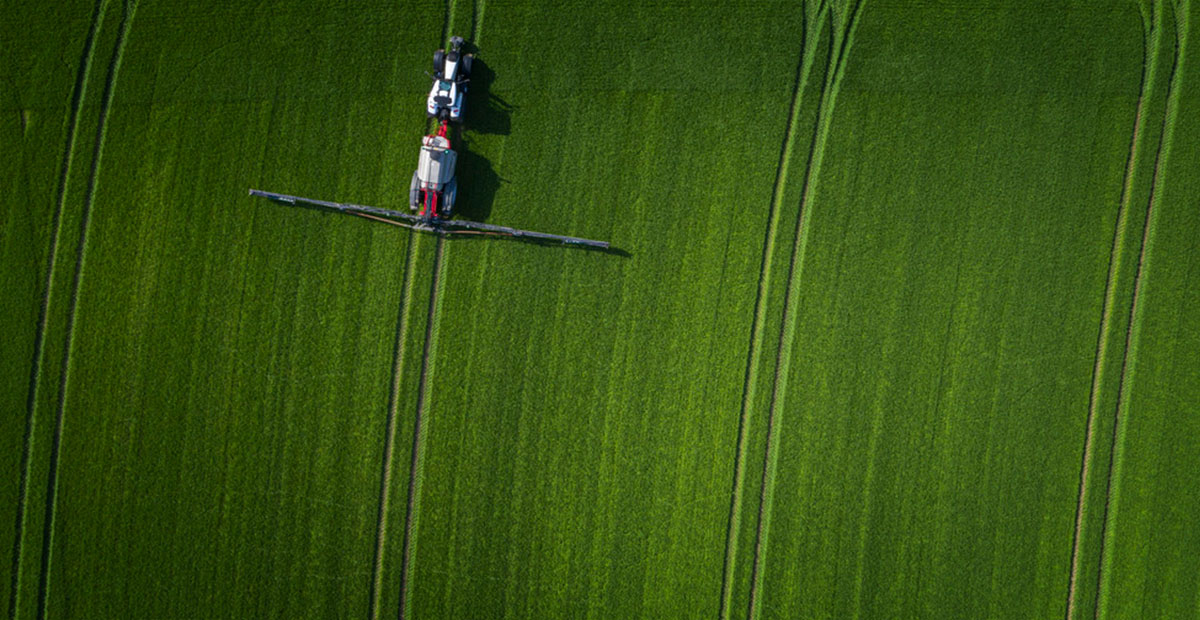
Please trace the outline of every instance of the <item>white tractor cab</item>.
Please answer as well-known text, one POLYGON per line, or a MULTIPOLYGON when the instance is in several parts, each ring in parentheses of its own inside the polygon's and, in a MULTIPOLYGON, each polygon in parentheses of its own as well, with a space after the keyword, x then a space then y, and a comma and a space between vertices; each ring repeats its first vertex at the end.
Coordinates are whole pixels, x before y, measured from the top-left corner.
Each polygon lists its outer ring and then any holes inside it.
POLYGON ((441 48, 435 52, 433 62, 434 67, 433 84, 427 100, 427 114, 441 121, 461 122, 465 96, 469 79, 473 55, 461 52, 465 40, 456 36, 451 38, 451 47, 449 52, 441 48))
POLYGON ((450 140, 444 136, 445 124, 438 135, 424 136, 421 149, 418 168, 413 174, 410 186, 410 209, 415 211, 419 209, 423 216, 436 218, 451 216, 455 200, 457 185, 455 176, 456 152, 450 149, 450 140))

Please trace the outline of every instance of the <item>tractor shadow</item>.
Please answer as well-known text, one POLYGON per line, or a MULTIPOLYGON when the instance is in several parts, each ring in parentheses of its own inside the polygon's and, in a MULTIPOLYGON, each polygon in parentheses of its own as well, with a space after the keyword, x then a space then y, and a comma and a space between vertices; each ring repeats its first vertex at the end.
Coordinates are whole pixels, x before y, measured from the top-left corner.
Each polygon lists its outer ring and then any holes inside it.
MULTIPOLYGON (((495 73, 482 58, 476 56, 472 64, 464 114, 464 124, 455 131, 454 147, 458 154, 456 167, 460 182, 455 210, 457 217, 483 222, 490 216, 496 192, 505 181, 501 179, 489 160, 471 149, 469 134, 509 135, 511 128, 511 114, 515 108, 491 93, 491 87, 495 79, 495 73)), ((477 53, 477 47, 468 41, 463 50, 468 53, 477 53)))
MULTIPOLYGON (((453 218, 482 222, 486 222, 491 213, 496 193, 507 180, 501 178, 487 158, 470 150, 468 141, 465 136, 459 136, 456 143, 457 158, 456 169, 460 182, 453 218)), ((533 238, 501 237, 467 234, 469 235, 453 235, 454 239, 483 241, 487 240, 502 240, 507 244, 515 241, 550 247, 564 247, 561 243, 533 238)), ((566 246, 583 251, 596 252, 628 258, 633 255, 617 247, 601 248, 587 246, 566 246)))
POLYGON ((469 84, 466 95, 465 128, 475 133, 494 135, 509 135, 511 131, 511 115, 517 108, 492 92, 492 85, 496 76, 484 59, 476 56, 472 64, 469 84))
MULTIPOLYGON (((456 167, 460 182, 453 217, 486 223, 491 213, 496 193, 508 180, 501 178, 487 158, 471 150, 469 134, 508 136, 511 130, 511 115, 518 109, 491 91, 496 75, 483 58, 476 56, 472 63, 469 86, 467 91, 463 125, 457 129, 453 143, 458 157, 456 167)), ((632 256, 629 252, 613 247, 606 249, 583 246, 570 246, 574 249, 628 257, 632 256)), ((564 247, 559 243, 533 239, 504 237, 506 243, 517 241, 552 247, 564 247)), ((470 239, 480 241, 501 239, 499 237, 463 235, 454 238, 465 240, 470 239)), ((466 42, 464 52, 477 54, 478 49, 472 42, 466 42)))
POLYGON ((496 192, 505 181, 501 179, 489 160, 476 152, 471 151, 465 137, 460 137, 454 147, 457 152, 456 175, 460 179, 454 212, 456 217, 483 222, 490 216, 496 192))

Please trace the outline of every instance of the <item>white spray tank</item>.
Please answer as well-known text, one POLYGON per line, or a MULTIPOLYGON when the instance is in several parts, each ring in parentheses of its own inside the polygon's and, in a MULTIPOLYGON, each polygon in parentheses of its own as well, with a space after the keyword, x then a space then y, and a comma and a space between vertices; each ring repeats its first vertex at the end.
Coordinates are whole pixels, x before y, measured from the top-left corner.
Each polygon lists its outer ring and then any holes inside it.
POLYGON ((436 195, 437 210, 439 215, 449 216, 454 204, 456 191, 455 167, 457 155, 450 147, 450 142, 445 136, 431 135, 423 138, 418 168, 413 175, 410 187, 410 208, 416 210, 426 203, 427 194, 432 193, 436 195))

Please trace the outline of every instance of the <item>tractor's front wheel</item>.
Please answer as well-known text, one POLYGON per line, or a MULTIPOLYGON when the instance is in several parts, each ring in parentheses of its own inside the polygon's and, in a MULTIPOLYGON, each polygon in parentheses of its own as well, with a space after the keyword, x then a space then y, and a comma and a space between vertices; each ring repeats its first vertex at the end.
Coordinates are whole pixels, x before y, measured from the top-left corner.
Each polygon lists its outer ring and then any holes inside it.
POLYGON ((434 54, 433 61, 434 75, 440 79, 442 78, 445 58, 445 50, 439 49, 434 54))

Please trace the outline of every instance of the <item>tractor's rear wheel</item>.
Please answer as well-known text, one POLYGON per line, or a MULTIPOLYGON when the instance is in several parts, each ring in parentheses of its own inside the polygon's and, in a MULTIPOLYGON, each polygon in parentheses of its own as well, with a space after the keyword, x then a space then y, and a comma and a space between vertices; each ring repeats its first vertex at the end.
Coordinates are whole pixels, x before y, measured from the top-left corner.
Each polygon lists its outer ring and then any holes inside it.
POLYGON ((434 54, 433 61, 434 71, 434 75, 440 79, 444 68, 445 50, 439 49, 434 54))

